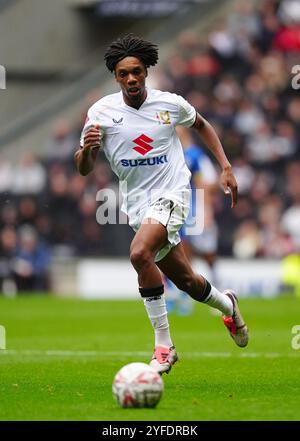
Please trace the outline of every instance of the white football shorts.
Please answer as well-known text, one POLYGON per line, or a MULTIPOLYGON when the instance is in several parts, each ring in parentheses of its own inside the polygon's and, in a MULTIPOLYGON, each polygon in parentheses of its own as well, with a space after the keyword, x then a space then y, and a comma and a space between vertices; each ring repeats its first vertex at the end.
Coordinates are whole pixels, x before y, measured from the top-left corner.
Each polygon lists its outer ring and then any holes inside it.
POLYGON ((155 261, 157 262, 164 258, 174 246, 180 243, 181 240, 179 232, 186 220, 188 216, 190 208, 190 191, 185 190, 179 195, 177 192, 176 195, 169 194, 159 198, 153 202, 150 206, 141 211, 138 221, 135 223, 128 222, 136 233, 140 227, 145 221, 147 219, 154 219, 166 227, 168 235, 168 243, 155 255, 155 261))

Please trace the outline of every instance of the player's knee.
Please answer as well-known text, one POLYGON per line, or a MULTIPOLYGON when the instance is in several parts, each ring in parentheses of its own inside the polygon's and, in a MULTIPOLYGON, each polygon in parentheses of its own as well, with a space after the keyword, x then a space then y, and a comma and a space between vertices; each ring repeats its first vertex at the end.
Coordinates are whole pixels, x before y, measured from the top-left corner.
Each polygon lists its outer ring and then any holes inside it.
POLYGON ((130 255, 130 259, 131 263, 133 266, 137 271, 152 263, 153 259, 152 253, 143 246, 138 246, 140 247, 135 247, 131 250, 130 255))

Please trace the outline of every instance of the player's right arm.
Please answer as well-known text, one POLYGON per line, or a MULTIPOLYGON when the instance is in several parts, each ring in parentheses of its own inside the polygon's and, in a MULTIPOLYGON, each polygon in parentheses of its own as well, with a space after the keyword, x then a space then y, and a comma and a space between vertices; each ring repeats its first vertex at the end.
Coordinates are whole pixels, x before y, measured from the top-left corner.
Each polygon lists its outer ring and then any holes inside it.
POLYGON ((100 142, 100 125, 96 125, 91 127, 85 132, 83 140, 83 146, 78 149, 75 153, 74 158, 75 158, 76 166, 78 170, 81 175, 86 176, 93 170, 99 148, 101 147, 100 142))

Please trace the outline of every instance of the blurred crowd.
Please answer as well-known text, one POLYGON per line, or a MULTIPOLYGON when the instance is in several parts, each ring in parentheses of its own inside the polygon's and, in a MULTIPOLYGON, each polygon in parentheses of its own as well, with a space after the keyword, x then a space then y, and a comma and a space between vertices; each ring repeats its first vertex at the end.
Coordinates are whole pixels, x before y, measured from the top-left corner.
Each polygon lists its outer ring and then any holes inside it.
POLYGON ((196 32, 186 31, 180 35, 176 47, 166 63, 160 70, 154 80, 158 87, 182 94, 215 128, 232 163, 239 187, 239 202, 236 209, 231 210, 229 202, 220 191, 214 202, 214 210, 219 229, 219 251, 221 255, 232 255, 239 258, 250 258, 260 256, 279 258, 300 249, 300 79, 298 89, 291 87, 296 84, 295 72, 300 72, 300 2, 293 0, 280 1, 266 0, 257 3, 257 7, 251 6, 251 2, 239 2, 226 20, 218 23, 206 36, 199 38, 196 32))
MULTIPOLYGON (((226 19, 218 23, 204 36, 188 30, 180 34, 171 54, 149 78, 149 85, 183 95, 215 127, 233 167, 239 186, 239 202, 236 209, 230 210, 230 201, 219 191, 212 202, 219 231, 219 254, 241 258, 263 257, 280 258, 300 249, 300 90, 292 88, 293 66, 299 64, 300 46, 300 2, 293 0, 264 0, 254 8, 250 2, 239 2, 226 19)), ((85 99, 78 121, 60 120, 56 122, 44 156, 40 158, 29 152, 24 153, 16 165, 0 157, 0 256, 0 279, 12 273, 18 284, 30 282, 30 287, 48 287, 47 269, 52 253, 77 256, 127 255, 132 233, 127 225, 99 225, 96 221, 96 212, 99 205, 96 199, 97 191, 108 187, 117 193, 117 182, 106 161, 104 155, 100 153, 95 172, 87 177, 81 177, 76 171, 73 159, 88 107, 102 96, 100 91, 92 91, 85 99)), ((200 146, 202 140, 194 139, 200 146)))

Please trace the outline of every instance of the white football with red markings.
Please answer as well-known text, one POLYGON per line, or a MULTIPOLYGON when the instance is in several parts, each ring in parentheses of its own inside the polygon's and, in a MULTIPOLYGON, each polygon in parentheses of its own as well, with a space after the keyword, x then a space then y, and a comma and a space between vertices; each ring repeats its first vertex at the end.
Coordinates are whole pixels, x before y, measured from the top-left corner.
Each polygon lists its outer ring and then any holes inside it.
POLYGON ((120 406, 126 408, 131 407, 135 407, 139 408, 144 407, 155 407, 160 400, 164 389, 163 381, 160 375, 151 367, 147 363, 134 362, 136 363, 131 363, 124 366, 118 371, 114 378, 112 388, 113 394, 120 406))

